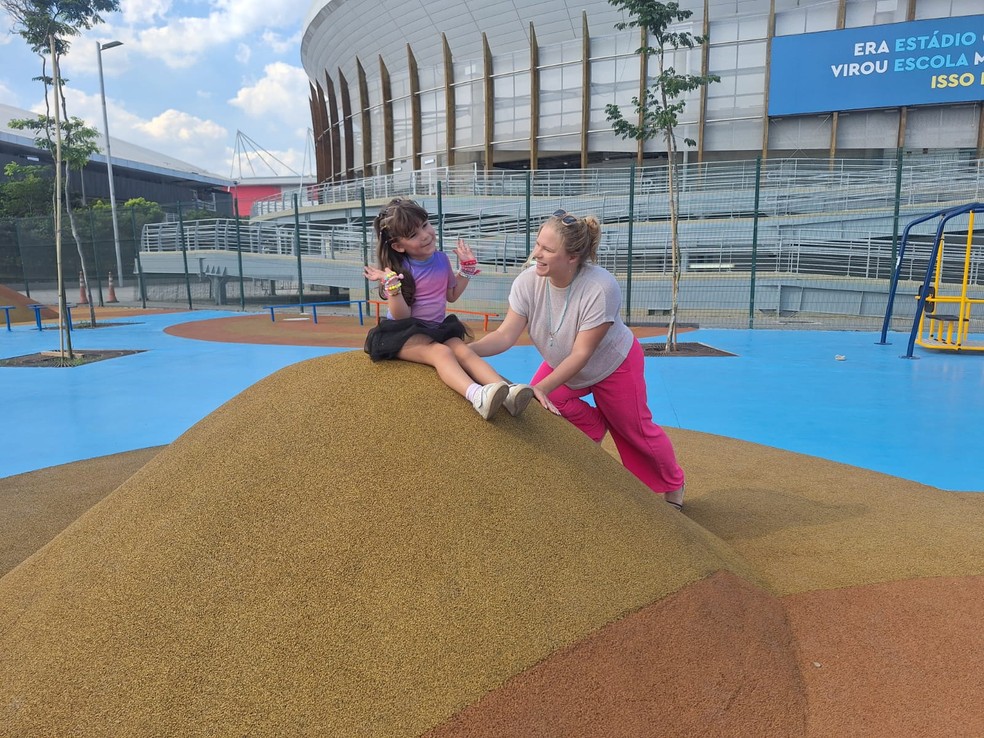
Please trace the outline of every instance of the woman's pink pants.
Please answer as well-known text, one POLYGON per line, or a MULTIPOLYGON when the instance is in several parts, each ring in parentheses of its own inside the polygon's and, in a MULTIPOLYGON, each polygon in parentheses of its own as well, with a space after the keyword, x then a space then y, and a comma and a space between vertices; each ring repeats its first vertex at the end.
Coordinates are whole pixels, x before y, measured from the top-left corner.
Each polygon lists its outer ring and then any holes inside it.
MULTIPOLYGON (((644 353, 637 339, 623 363, 609 376, 597 384, 579 389, 572 389, 563 384, 548 396, 564 417, 597 443, 601 442, 606 432, 610 432, 625 467, 656 493, 664 493, 676 490, 683 486, 685 478, 683 471, 677 462, 671 441, 660 426, 654 423, 648 406, 644 374, 644 353), (592 393, 596 407, 590 405, 581 398, 592 393)), ((551 373, 553 369, 544 361, 530 383, 535 384, 551 373)))

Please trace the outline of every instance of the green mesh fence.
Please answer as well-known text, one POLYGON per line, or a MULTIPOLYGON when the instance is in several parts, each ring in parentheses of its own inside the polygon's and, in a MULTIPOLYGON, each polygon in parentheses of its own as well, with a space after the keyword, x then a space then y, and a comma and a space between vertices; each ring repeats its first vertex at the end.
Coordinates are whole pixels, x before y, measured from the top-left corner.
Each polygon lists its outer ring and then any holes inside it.
MULTIPOLYGON (((676 167, 679 251, 674 255, 667 167, 525 173, 448 169, 413 178, 409 190, 398 192, 387 177, 315 188, 304 196, 256 203, 254 219, 213 218, 190 203, 161 208, 119 209, 119 255, 124 270, 116 276, 117 248, 108 209, 78 212, 77 229, 92 288, 106 294, 108 272, 113 271, 120 302, 195 308, 259 309, 268 304, 376 299, 362 275, 362 265, 375 259, 371 220, 394 194, 410 194, 429 210, 446 252, 462 237, 477 253, 481 272, 454 308, 505 315, 511 282, 522 269, 543 220, 559 207, 580 216, 594 215, 603 223, 598 261, 621 281, 625 321, 640 325, 666 324, 673 306, 672 275, 678 265, 677 322, 706 327, 880 329, 905 224, 928 213, 984 198, 981 162, 915 159, 906 163, 899 159, 870 161, 791 160, 730 162, 676 167)), ((56 277, 53 228, 49 218, 0 222, 0 267, 4 283, 16 289, 51 289, 56 277)), ((970 239, 973 249, 947 248, 941 266, 942 289, 965 289, 973 295, 982 294, 984 243, 966 218, 952 222, 943 237, 956 245, 970 239)), ((935 236, 935 223, 929 221, 910 232, 893 306, 893 330, 908 330, 935 236)), ((70 301, 77 296, 81 259, 67 223, 62 232, 62 263, 70 301)))

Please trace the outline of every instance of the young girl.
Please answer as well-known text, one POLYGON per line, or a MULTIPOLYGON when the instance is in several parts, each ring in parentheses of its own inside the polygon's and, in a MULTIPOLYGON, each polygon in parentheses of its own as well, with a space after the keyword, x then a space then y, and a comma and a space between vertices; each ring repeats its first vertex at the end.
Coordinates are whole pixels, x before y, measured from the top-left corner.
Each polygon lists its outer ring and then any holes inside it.
POLYGON ((363 273, 367 279, 379 282, 379 290, 388 307, 388 316, 367 334, 365 349, 373 361, 393 358, 433 366, 446 384, 467 399, 484 419, 489 419, 503 404, 514 417, 521 414, 535 394, 529 385, 507 383, 486 361, 475 354, 463 340, 471 334, 455 315, 446 314, 447 302, 456 302, 478 270, 472 249, 459 239, 455 251, 460 266, 455 273, 446 253, 437 250, 437 237, 426 210, 409 198, 394 198, 374 219, 379 267, 366 266, 363 273))
POLYGON ((496 355, 514 345, 524 328, 544 360, 531 382, 538 400, 546 394, 561 414, 598 444, 610 432, 626 468, 673 507, 682 509, 685 476, 678 464, 670 439, 652 419, 645 388, 643 351, 637 339, 620 318, 621 294, 617 281, 606 269, 594 263, 601 234, 599 221, 591 216, 580 218, 560 209, 541 226, 532 255, 533 265, 516 277, 510 293, 508 313, 498 329, 471 345, 478 356, 496 355), (581 399, 592 393, 594 406, 581 399))

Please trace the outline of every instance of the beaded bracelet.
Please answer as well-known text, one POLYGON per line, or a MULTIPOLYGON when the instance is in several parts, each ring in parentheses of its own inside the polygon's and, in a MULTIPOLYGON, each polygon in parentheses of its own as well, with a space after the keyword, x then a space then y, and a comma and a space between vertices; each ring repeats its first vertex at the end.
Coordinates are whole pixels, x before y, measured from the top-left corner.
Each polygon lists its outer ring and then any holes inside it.
POLYGON ((467 279, 469 279, 481 272, 477 267, 477 260, 474 258, 460 261, 460 265, 457 274, 467 279))
POLYGON ((392 294, 394 294, 401 289, 402 283, 400 280, 400 275, 392 271, 387 271, 384 279, 382 285, 384 289, 392 294))

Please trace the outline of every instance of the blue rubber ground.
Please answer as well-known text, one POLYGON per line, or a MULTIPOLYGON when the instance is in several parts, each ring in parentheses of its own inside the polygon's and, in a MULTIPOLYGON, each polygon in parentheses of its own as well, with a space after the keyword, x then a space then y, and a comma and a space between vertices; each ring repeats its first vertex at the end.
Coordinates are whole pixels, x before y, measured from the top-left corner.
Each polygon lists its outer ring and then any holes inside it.
MULTIPOLYGON (((646 379, 651 410, 659 424, 728 436, 850 464, 955 491, 984 491, 984 354, 945 354, 916 349, 916 359, 904 359, 907 335, 889 334, 890 345, 877 345, 877 333, 828 331, 700 330, 680 337, 730 352, 736 357, 647 358, 646 379)), ((225 311, 195 311, 113 320, 114 326, 72 333, 76 349, 142 349, 143 353, 68 369, 34 368, 0 368, 0 391, 3 405, 0 450, 0 477, 98 456, 169 443, 220 405, 260 379, 296 361, 348 349, 219 343, 169 336, 163 329, 177 323, 236 315, 225 311)), ((59 348, 57 332, 19 324, 9 333, 0 326, 0 359, 59 348)), ((519 346, 490 361, 501 373, 515 381, 529 379, 540 362, 534 348, 519 346)), ((217 452, 236 439, 216 439, 217 452)))

